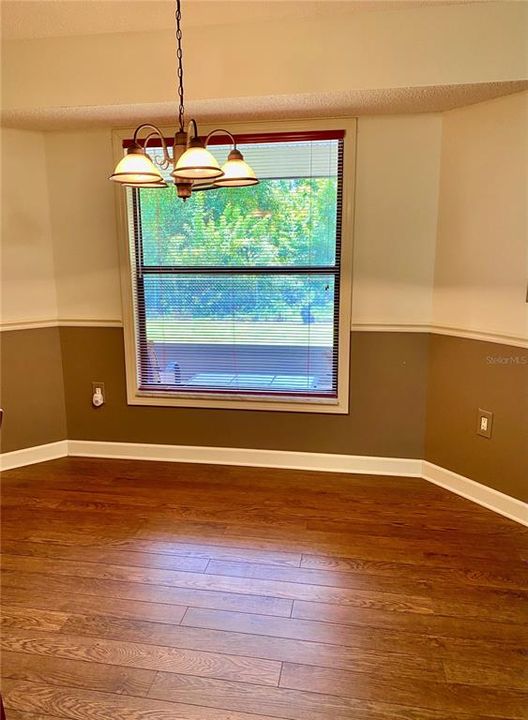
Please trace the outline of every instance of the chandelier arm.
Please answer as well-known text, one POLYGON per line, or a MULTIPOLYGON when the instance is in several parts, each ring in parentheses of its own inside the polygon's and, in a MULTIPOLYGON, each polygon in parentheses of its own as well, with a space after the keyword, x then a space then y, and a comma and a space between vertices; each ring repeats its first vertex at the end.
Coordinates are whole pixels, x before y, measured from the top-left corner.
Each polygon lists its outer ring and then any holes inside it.
POLYGON ((145 129, 150 129, 152 132, 147 137, 145 141, 145 150, 147 141, 154 136, 158 136, 160 140, 164 158, 164 163, 167 163, 167 168, 172 162, 169 151, 162 132, 157 126, 149 123, 144 123, 137 127, 133 136, 133 141, 135 145, 139 145, 138 138, 141 131, 145 129))
POLYGON ((233 149, 237 150, 237 146, 235 138, 232 133, 225 129, 221 128, 217 128, 210 132, 207 136, 204 145, 206 148, 210 139, 214 134, 221 133, 227 135, 231 140, 233 144, 233 149))
POLYGON ((198 128, 196 120, 194 118, 190 118, 187 130, 187 143, 188 147, 191 139, 194 139, 198 138, 198 128), (193 137, 191 138, 191 133, 193 133, 193 137))
MULTIPOLYGON (((164 156, 162 162, 155 159, 155 163, 162 169, 168 169, 171 164, 170 159, 163 153, 164 156)), ((158 135, 156 132, 151 132, 145 137, 144 142, 143 146, 146 153, 147 147, 149 140, 150 140, 158 135)))

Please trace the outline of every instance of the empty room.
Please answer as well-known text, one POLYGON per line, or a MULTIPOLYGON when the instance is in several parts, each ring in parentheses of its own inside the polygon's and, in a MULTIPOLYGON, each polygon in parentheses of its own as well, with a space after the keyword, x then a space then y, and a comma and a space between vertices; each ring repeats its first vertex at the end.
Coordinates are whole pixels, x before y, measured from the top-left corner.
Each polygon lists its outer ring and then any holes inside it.
POLYGON ((1 289, 0 298, 1 640, 0 718, 7 720, 528 720, 528 1, 483 0, 1 0, 1 289))

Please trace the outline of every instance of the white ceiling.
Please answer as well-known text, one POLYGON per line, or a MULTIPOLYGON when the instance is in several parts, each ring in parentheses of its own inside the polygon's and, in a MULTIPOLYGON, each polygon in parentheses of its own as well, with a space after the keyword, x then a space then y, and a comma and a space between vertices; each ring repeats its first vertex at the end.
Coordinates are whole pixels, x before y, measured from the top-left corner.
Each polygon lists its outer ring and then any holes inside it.
MULTIPOLYGON (((187 104, 188 116, 198 116, 205 122, 257 121, 317 117, 347 117, 351 116, 441 112, 527 90, 528 81, 511 81, 454 85, 432 86, 383 89, 370 89, 286 96, 228 98, 194 101, 187 104)), ((157 104, 36 108, 28 110, 3 111, 1 117, 2 126, 34 130, 56 130, 80 128, 115 127, 130 127, 145 122, 155 122, 160 125, 174 125, 178 110, 175 102, 157 104)))
MULTIPOLYGON (((1 12, 2 36, 6 39, 24 39, 109 33, 167 30, 173 28, 175 2, 171 0, 1 0, 0 7, 1 12)), ((204 26, 243 23, 257 23, 294 17, 300 19, 315 19, 358 11, 398 10, 435 5, 456 4, 464 2, 485 2, 489 0, 184 0, 182 10, 184 26, 204 26)))

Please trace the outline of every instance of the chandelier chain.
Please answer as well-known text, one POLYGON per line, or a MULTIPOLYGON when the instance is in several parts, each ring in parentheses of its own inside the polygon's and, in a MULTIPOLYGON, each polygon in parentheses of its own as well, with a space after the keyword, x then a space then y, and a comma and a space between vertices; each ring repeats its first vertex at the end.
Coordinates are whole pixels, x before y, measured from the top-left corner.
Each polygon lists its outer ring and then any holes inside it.
POLYGON ((183 69, 182 35, 181 24, 181 0, 176 0, 176 9, 175 14, 176 26, 177 56, 178 66, 177 70, 179 102, 179 128, 180 132, 184 132, 184 98, 183 69))

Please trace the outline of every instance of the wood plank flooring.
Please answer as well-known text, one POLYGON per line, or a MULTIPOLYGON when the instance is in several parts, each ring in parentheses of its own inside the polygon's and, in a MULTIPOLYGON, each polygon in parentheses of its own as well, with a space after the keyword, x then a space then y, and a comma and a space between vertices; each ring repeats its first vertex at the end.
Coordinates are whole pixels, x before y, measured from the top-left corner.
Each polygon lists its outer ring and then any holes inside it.
POLYGON ((410 720, 519 720, 528 716, 528 530, 422 480, 214 466, 69 458, 4 472, 2 494, 2 688, 7 720, 410 720))

